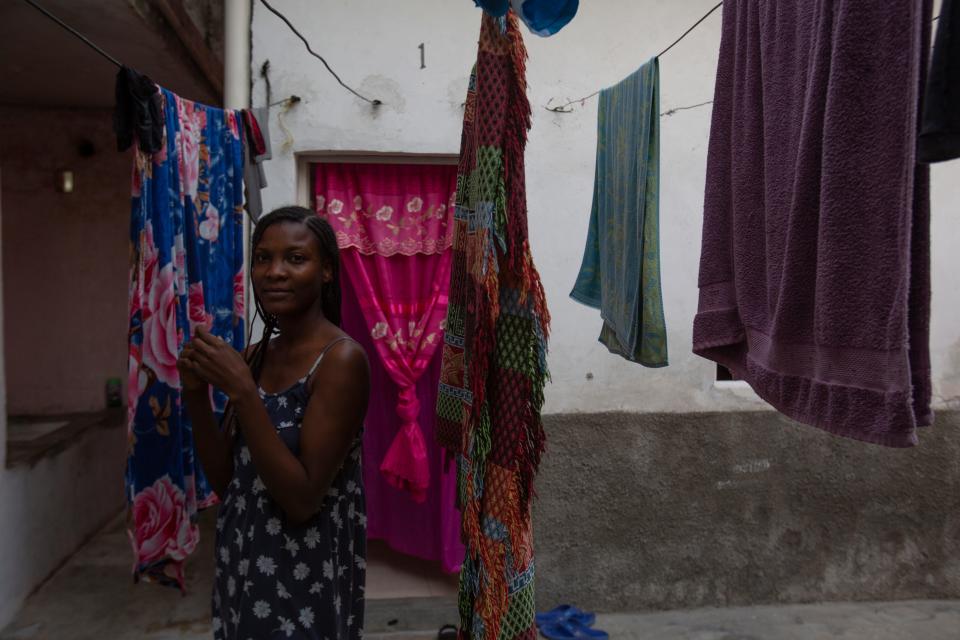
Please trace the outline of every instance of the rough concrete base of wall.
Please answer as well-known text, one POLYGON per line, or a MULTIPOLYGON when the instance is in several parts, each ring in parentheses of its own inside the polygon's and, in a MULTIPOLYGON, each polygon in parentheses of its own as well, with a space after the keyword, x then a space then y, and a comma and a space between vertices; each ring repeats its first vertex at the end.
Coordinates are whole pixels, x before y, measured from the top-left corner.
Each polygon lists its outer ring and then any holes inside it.
MULTIPOLYGON (((27 596, 50 576, 87 540, 125 506, 123 478, 127 440, 125 431, 117 426, 91 427, 82 433, 72 432, 74 439, 65 449, 65 443, 57 443, 50 455, 41 456, 33 466, 23 465, 0 471, 0 629, 12 619, 27 596)), ((129 555, 129 543, 125 543, 125 551, 129 555)))
POLYGON ((593 414, 545 416, 549 447, 539 476, 535 520, 539 609, 570 601, 591 610, 614 612, 776 603, 960 598, 960 411, 943 411, 933 427, 922 431, 918 448, 895 450, 843 439, 794 423, 772 412, 696 414, 593 414))

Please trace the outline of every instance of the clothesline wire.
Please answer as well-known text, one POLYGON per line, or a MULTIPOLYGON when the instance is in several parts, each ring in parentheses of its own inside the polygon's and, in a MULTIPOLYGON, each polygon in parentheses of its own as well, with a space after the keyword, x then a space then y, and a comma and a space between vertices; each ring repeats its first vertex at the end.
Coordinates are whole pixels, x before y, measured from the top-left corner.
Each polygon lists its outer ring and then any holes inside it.
MULTIPOLYGON (((656 56, 657 58, 661 57, 681 41, 698 26, 718 9, 722 6, 723 2, 721 1, 714 6, 679 37, 656 56)), ((546 106, 544 108, 550 111, 561 113, 568 113, 572 111, 569 107, 577 103, 582 103, 600 94, 601 89, 586 96, 554 107, 546 106)), ((713 100, 693 105, 671 109, 660 114, 668 116, 680 111, 712 104, 713 100)), ((938 15, 932 18, 931 22, 937 21, 940 17, 939 13, 938 15)))
MULTIPOLYGON (((24 0, 24 2, 31 6, 53 21, 73 35, 113 64, 121 69, 124 65, 74 28, 69 25, 52 13, 32 0, 24 0)), ((276 106, 282 104, 294 104, 300 102, 301 98, 295 95, 292 95, 282 100, 268 105, 269 106, 276 106)), ((269 65, 269 61, 266 61, 261 69, 261 74, 265 79, 267 83, 267 89, 268 101, 270 93, 269 79, 267 72, 269 65)))
POLYGON ((110 62, 121 69, 124 65, 116 59, 75 29, 67 24, 49 11, 32 0, 22 0, 37 10, 79 39, 110 62))
POLYGON ((687 36, 690 33, 718 9, 722 6, 723 2, 721 1, 712 8, 702 17, 690 27, 678 38, 656 56, 661 57, 687 36))
MULTIPOLYGON (((309 53, 320 60, 339 84, 359 98, 375 106, 381 105, 382 101, 365 97, 346 84, 323 57, 312 49, 309 42, 282 13, 275 9, 265 0, 259 0, 267 9, 281 19, 304 44, 309 53)), ((123 64, 85 36, 33 0, 22 0, 27 4, 34 8, 76 37, 115 66, 122 68, 123 64)), ((674 41, 656 56, 661 57, 682 40, 721 6, 724 2, 720 1, 674 41)), ((583 102, 600 94, 600 89, 584 97, 553 107, 545 106, 545 109, 559 113, 568 113, 570 105, 583 102)), ((269 79, 266 72, 270 61, 266 61, 261 69, 261 74, 267 82, 268 106, 274 106, 290 101, 299 103, 299 96, 292 96, 276 103, 269 104, 269 79)), ((678 111, 704 106, 713 102, 708 101, 694 105, 671 109, 661 114, 669 116, 678 111)), ((938 21, 940 14, 932 18, 931 22, 938 21)))
POLYGON ((660 114, 662 116, 670 116, 677 112, 696 108, 708 105, 713 103, 713 100, 707 101, 692 105, 672 108, 665 111, 660 114))
MULTIPOLYGON (((718 9, 722 6, 723 2, 721 1, 714 6, 674 41, 656 56, 657 58, 661 57, 681 41, 698 26, 718 9)), ((598 90, 588 95, 565 103, 554 107, 546 106, 544 108, 550 111, 561 113, 568 113, 572 111, 569 107, 577 103, 582 103, 589 99, 598 96, 601 90, 598 90)))
POLYGON ((379 106, 383 103, 378 99, 371 99, 362 95, 345 83, 333 69, 323 56, 313 50, 308 40, 304 37, 284 14, 274 8, 265 0, 260 0, 261 4, 285 23, 289 28, 304 44, 308 52, 313 56, 321 61, 331 75, 336 79, 339 84, 357 97, 369 103, 374 106, 379 106))

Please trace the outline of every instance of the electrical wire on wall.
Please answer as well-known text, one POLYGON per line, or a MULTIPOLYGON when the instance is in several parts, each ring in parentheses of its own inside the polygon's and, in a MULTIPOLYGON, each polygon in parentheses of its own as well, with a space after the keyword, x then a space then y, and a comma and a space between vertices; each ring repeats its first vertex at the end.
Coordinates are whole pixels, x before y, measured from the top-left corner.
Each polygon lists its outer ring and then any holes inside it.
POLYGON ((296 36, 302 41, 310 55, 320 60, 327 70, 336 80, 345 89, 357 97, 375 107, 379 106, 383 104, 379 99, 371 99, 361 94, 345 83, 335 71, 323 56, 314 51, 306 37, 301 34, 290 20, 283 14, 272 6, 265 0, 260 0, 261 4, 269 11, 281 19, 296 36))
POLYGON ((292 149, 294 142, 292 133, 286 124, 284 117, 294 106, 302 102, 302 98, 297 95, 291 95, 283 99, 275 101, 271 101, 272 93, 272 87, 269 75, 270 65, 270 60, 265 60, 261 66, 260 71, 260 77, 264 80, 266 93, 265 98, 266 106, 268 110, 274 107, 283 106, 283 109, 277 113, 277 119, 278 125, 283 132, 285 137, 281 145, 282 152, 288 152, 292 149))

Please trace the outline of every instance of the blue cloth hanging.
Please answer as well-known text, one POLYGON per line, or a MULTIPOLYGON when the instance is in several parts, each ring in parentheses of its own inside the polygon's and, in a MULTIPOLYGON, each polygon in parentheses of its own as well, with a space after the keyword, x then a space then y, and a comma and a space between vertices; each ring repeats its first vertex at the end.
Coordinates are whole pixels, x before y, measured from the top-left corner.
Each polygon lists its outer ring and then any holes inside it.
POLYGON ((507 13, 511 7, 514 11, 534 34, 546 37, 557 33, 573 19, 578 10, 579 0, 474 0, 476 5, 482 7, 484 11, 495 17, 501 17, 507 13))
MULTIPOLYGON (((244 348, 243 195, 243 163, 242 122, 240 112, 223 110, 182 99, 169 91, 160 90, 163 106, 163 144, 156 154, 136 150, 132 192, 130 305, 129 314, 128 434, 129 442, 126 487, 130 510, 130 538, 135 554, 135 576, 183 587, 183 562, 198 543, 197 510, 216 501, 195 455, 191 426, 181 397, 176 358, 197 325, 205 327, 240 351, 244 348)), ((218 418, 225 405, 226 397, 217 390, 211 395, 218 418)))

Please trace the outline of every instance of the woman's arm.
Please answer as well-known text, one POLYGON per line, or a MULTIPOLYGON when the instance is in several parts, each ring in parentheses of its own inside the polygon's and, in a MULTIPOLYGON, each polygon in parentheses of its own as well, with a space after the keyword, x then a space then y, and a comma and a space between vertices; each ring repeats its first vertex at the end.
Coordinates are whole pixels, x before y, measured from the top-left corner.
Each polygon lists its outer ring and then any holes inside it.
POLYGON ((199 458, 205 474, 216 494, 222 498, 233 476, 232 445, 231 436, 219 430, 210 402, 208 383, 195 372, 191 363, 192 346, 188 342, 177 362, 183 390, 182 397, 193 427, 193 436, 199 458))
MULTIPOLYGON (((294 455, 283 442, 272 423, 251 376, 242 377, 237 363, 243 360, 228 345, 206 337, 198 345, 203 376, 228 394, 234 407, 255 467, 269 494, 278 503, 292 523, 303 523, 319 510, 331 484, 347 456, 365 415, 369 393, 369 367, 363 348, 352 341, 344 341, 332 347, 311 379, 311 395, 302 421, 299 457, 294 455)), ((243 371, 249 371, 243 363, 243 371)))

